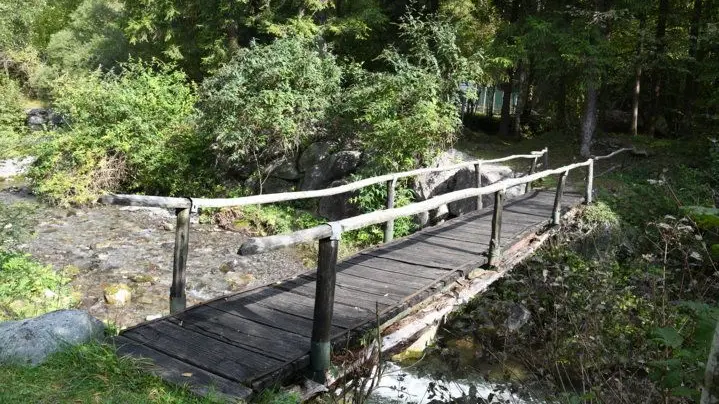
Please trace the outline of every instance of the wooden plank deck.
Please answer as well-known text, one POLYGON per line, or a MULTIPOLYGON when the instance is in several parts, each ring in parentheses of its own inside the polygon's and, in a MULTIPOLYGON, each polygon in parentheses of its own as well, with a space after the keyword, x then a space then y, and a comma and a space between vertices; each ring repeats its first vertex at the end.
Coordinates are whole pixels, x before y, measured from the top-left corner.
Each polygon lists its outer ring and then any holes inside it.
MULTIPOLYGON (((280 382, 308 366, 314 304, 315 271, 309 271, 293 279, 216 299, 163 318, 140 324, 123 332, 115 339, 120 353, 152 360, 157 373, 170 383, 185 384, 202 395, 210 390, 233 397, 245 397, 271 383, 280 382)), ((334 344, 342 344, 376 324, 377 308, 381 322, 385 322, 442 290, 445 286, 474 269, 485 264, 491 230, 492 208, 488 207, 394 241, 366 250, 338 264, 332 332, 334 344)), ((506 202, 504 206, 502 226, 502 249, 508 248, 524 236, 549 223, 554 199, 554 191, 536 191, 506 202)), ((581 202, 580 195, 566 193, 562 201, 565 211, 581 202)))

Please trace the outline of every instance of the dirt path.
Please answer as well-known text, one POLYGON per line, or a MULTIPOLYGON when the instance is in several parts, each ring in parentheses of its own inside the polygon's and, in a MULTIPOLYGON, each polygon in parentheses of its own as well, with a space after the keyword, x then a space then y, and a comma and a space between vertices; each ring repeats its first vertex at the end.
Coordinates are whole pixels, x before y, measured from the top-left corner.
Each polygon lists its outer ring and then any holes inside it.
MULTIPOLYGON (((61 209, 38 204, 23 185, 6 181, 0 185, 0 203, 11 204, 20 202, 37 204, 38 212, 34 235, 22 248, 40 262, 51 265, 57 270, 75 273, 71 285, 81 296, 80 307, 98 318, 110 320, 120 327, 130 326, 145 320, 149 316, 168 313, 168 297, 172 274, 172 259, 174 240, 174 217, 168 210, 107 207, 98 207, 82 209, 61 209), (132 302, 124 307, 111 306, 105 302, 104 287, 115 283, 127 284, 132 290, 132 302)), ((241 257, 235 252, 247 236, 241 233, 222 230, 213 225, 197 224, 197 217, 192 217, 187 274, 188 304, 193 304, 239 290, 284 279, 306 270, 294 250, 288 249, 250 257, 241 257)))

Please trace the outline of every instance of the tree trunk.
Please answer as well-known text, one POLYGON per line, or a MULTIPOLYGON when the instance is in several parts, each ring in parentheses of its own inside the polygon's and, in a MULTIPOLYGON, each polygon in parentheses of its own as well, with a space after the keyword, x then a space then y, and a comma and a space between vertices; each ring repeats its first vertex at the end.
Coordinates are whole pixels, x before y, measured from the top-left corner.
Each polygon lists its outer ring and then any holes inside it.
MULTIPOLYGON (((666 46, 665 42, 667 18, 669 11, 669 0, 659 0, 658 15, 655 37, 656 45, 656 50, 655 54, 657 67, 662 65, 659 59, 663 56, 666 46)), ((652 95, 652 105, 648 132, 651 136, 655 134, 656 124, 660 115, 661 101, 660 101, 663 83, 663 72, 661 67, 658 67, 654 73, 652 95)))
POLYGON ((637 136, 638 132, 639 103, 640 99, 641 79, 642 73, 642 68, 639 62, 636 67, 635 78, 635 83, 633 95, 632 106, 631 134, 634 136, 637 136))
POLYGON ((236 54, 240 50, 239 39, 239 30, 238 23, 234 20, 229 22, 226 28, 227 32, 227 37, 229 54, 232 55, 236 54))
POLYGON ((582 120, 580 155, 584 158, 588 158, 592 155, 590 149, 594 133, 596 129, 597 119, 597 109, 598 91, 595 83, 591 82, 588 85, 584 112, 582 120))
POLYGON ((699 28, 701 20, 702 8, 702 0, 694 0, 693 9, 693 13, 689 33, 689 68, 685 78, 685 85, 683 101, 684 101, 684 122, 683 126, 685 130, 689 129, 692 119, 694 103, 697 97, 698 84, 696 79, 695 68, 698 64, 698 44, 699 28))
POLYGON ((493 117, 494 113, 494 108, 496 87, 497 86, 493 85, 487 89, 489 96, 488 98, 489 100, 486 106, 486 113, 490 118, 493 117))
POLYGON ((534 101, 533 85, 535 78, 535 71, 534 67, 533 58, 530 57, 528 67, 528 75, 526 81, 525 93, 524 98, 524 102, 522 110, 522 115, 521 119, 525 124, 529 122, 531 118, 531 114, 534 101))
POLYGON ((643 41, 643 33, 646 23, 646 16, 640 16, 639 30, 640 40, 637 49, 637 58, 635 70, 635 83, 632 102, 632 111, 631 134, 635 137, 638 133, 639 104, 640 100, 641 89, 642 67, 643 41))
POLYGON ((525 62, 520 61, 517 68, 517 75, 518 81, 517 85, 518 91, 517 104, 515 108, 514 123, 512 130, 512 136, 518 139, 521 139, 521 129, 522 117, 524 110, 524 106, 527 95, 527 67, 525 62))
POLYGON ((510 128, 511 120, 511 116, 510 112, 511 106, 512 84, 511 83, 512 78, 510 74, 509 82, 505 83, 501 85, 503 93, 503 101, 502 105, 499 132, 500 137, 508 137, 510 128))
POLYGON ((718 321, 715 331, 705 371, 705 379, 700 404, 714 404, 719 403, 719 323, 718 321))

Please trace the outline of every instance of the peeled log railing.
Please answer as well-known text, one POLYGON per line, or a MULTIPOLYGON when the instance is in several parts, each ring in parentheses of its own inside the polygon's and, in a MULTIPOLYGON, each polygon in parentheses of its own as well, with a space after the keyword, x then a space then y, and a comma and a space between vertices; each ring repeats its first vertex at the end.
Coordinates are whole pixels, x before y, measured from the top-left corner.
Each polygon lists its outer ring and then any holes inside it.
POLYGON ((585 161, 568 165, 555 169, 548 169, 548 150, 490 160, 481 160, 466 162, 444 167, 421 169, 369 178, 341 186, 322 190, 259 195, 246 197, 222 199, 186 198, 111 194, 101 197, 100 202, 108 204, 168 208, 176 209, 177 218, 173 276, 170 298, 171 314, 185 309, 185 268, 188 254, 189 216, 191 210, 198 207, 208 208, 228 207, 272 203, 336 195, 360 189, 374 184, 387 183, 388 197, 386 209, 360 215, 288 234, 250 239, 241 245, 238 253, 244 255, 257 254, 319 239, 318 267, 313 328, 311 343, 310 363, 315 379, 322 381, 329 366, 330 350, 330 334, 332 319, 338 250, 342 233, 385 222, 385 242, 391 241, 394 220, 436 209, 443 205, 469 198, 477 198, 476 209, 482 209, 482 195, 494 194, 494 203, 488 265, 495 266, 501 257, 501 227, 504 195, 508 188, 525 184, 529 190, 533 182, 552 175, 559 175, 551 218, 552 225, 560 224, 561 201, 568 174, 573 169, 587 167, 587 179, 585 189, 585 203, 592 203, 594 163, 634 149, 623 148, 604 156, 593 157, 585 161), (476 174, 476 187, 452 192, 398 208, 394 208, 394 190, 398 179, 435 172, 454 170, 473 166, 476 174), (533 159, 528 175, 522 177, 504 180, 481 187, 481 165, 509 161, 514 159, 533 159), (535 172, 540 157, 543 157, 543 171, 535 172))

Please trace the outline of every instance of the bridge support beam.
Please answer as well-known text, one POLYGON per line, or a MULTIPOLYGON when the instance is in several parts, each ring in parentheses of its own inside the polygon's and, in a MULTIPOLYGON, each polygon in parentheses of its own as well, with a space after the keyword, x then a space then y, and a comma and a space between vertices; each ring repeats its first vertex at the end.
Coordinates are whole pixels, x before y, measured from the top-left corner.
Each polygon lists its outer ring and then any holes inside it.
POLYGON ((311 341, 310 364, 313 380, 319 383, 326 383, 326 373, 330 366, 331 344, 331 331, 336 275, 336 267, 339 243, 339 237, 332 237, 319 240, 318 266, 315 298, 313 327, 311 341))
POLYGON ((558 175, 559 177, 555 197, 552 215, 552 225, 559 225, 561 220, 561 201, 563 194, 567 176, 570 171, 566 171, 558 175))
POLYGON ((489 250, 488 265, 491 267, 497 266, 498 262, 501 257, 501 228, 502 220, 503 202, 505 190, 495 191, 495 200, 492 221, 491 240, 490 238, 489 250))
MULTIPOLYGON (((394 206, 395 193, 396 183, 396 179, 394 179, 386 182, 387 189, 387 195, 386 208, 391 210, 394 206)), ((385 223, 384 230, 384 241, 385 243, 389 242, 393 240, 394 230, 394 219, 390 219, 385 223)))
POLYGON ((587 168, 587 178, 584 203, 588 205, 593 202, 593 187, 594 165, 594 160, 590 158, 587 168))
POLYGON ((176 222, 174 252, 173 271, 173 278, 170 290, 170 313, 173 314, 186 309, 186 299, 185 290, 186 276, 185 272, 189 246, 190 218, 190 214, 191 208, 176 209, 176 222))

